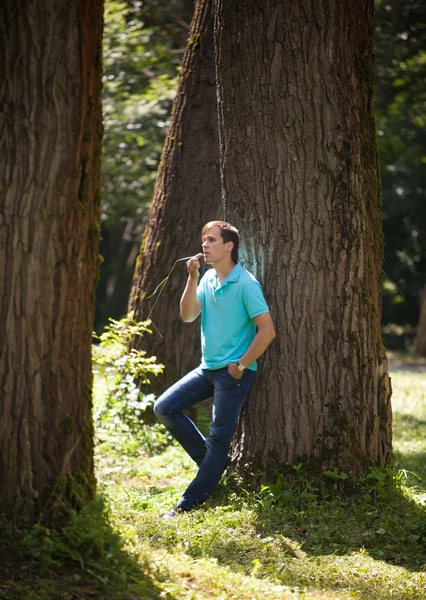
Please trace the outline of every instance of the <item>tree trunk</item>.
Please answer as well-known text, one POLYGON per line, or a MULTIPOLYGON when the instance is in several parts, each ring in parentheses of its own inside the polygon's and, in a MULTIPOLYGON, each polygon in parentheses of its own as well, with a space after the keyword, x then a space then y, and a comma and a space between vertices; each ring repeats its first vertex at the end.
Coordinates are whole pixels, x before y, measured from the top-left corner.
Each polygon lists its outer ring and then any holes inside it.
POLYGON ((79 507, 94 494, 91 399, 91 338, 94 308, 94 292, 98 263, 100 160, 102 129, 101 104, 101 48, 103 0, 43 0, 39 2, 4 0, 0 27, 0 105, 2 113, 0 211, 0 482, 0 511, 11 518, 24 514, 33 519, 40 514, 53 519, 61 499, 79 507))
POLYGON ((139 221, 128 216, 127 220, 118 220, 113 224, 101 229, 101 238, 99 251, 103 259, 100 269, 99 278, 96 294, 94 325, 94 330, 100 334, 108 323, 108 318, 121 319, 128 302, 130 289, 134 272, 134 265, 139 249, 139 244, 142 228, 139 221))
POLYGON ((426 356, 426 286, 424 286, 420 293, 420 315, 418 324, 416 330, 416 335, 414 341, 414 348, 416 353, 422 356, 426 356))
MULTIPOLYGON (((145 300, 169 272, 176 259, 200 252, 202 227, 207 221, 221 217, 219 155, 213 38, 212 0, 200 1, 196 8, 183 61, 176 98, 173 107, 170 127, 165 143, 158 173, 148 221, 137 262, 129 304, 129 310, 137 321, 146 319, 157 296, 145 300)), ((178 263, 156 305, 151 317, 162 338, 154 328, 153 336, 146 336, 142 341, 142 348, 166 366, 165 374, 152 381, 151 391, 159 393, 200 362, 199 323, 184 324, 179 317, 179 302, 187 276, 185 263, 178 263)))
POLYGON ((380 191, 373 107, 372 22, 373 0, 303 2, 250 0, 243 3, 218 0, 215 17, 221 159, 225 216, 242 231, 242 262, 263 282, 278 336, 264 358, 255 390, 248 401, 237 432, 235 459, 240 469, 261 470, 299 463, 317 473, 336 467, 353 476, 366 471, 371 463, 386 464, 391 460, 391 389, 380 326, 381 301, 380 284, 383 251, 380 191))

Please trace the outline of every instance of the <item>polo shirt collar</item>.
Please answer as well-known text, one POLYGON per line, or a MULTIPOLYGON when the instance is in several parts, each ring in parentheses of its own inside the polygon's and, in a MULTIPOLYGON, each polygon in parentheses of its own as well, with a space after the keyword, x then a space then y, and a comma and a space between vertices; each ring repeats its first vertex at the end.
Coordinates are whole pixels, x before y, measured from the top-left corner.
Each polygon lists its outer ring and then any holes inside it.
POLYGON ((243 267, 238 262, 229 274, 219 285, 216 289, 217 290, 221 289, 222 288, 229 283, 237 282, 240 276, 243 271, 243 267))
POLYGON ((222 283, 222 284, 226 282, 227 283, 239 281, 238 280, 243 270, 242 266, 238 262, 233 269, 222 283))

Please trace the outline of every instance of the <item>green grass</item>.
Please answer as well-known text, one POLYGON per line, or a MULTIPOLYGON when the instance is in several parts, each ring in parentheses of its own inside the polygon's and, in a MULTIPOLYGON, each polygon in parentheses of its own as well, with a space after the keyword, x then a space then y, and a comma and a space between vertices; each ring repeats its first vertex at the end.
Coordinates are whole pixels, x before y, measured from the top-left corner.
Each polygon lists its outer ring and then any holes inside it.
MULTIPOLYGON (((423 499, 425 498, 424 494, 426 478, 426 372, 419 374, 415 372, 402 370, 392 374, 393 397, 392 395, 394 448, 397 468, 415 472, 422 478, 423 485, 419 487, 421 493, 423 489, 423 499)), ((414 485, 417 481, 411 477, 410 480, 414 485)))
MULTIPOLYGON (((140 439, 106 429, 98 431, 99 440, 96 452, 99 500, 75 518, 62 533, 47 532, 41 527, 22 534, 18 544, 11 539, 17 532, 4 525, 0 545, 0 562, 9 535, 13 561, 26 568, 26 577, 0 577, 0 598, 28 600, 101 598, 107 600, 134 600, 138 598, 198 599, 211 598, 246 600, 289 598, 426 599, 426 373, 400 370, 392 374, 395 449, 397 477, 384 479, 376 471, 366 482, 367 489, 348 500, 341 499, 334 492, 305 478, 302 470, 289 479, 281 476, 260 492, 246 490, 238 480, 232 477, 222 482, 211 500, 199 509, 169 521, 160 521, 159 516, 173 505, 196 472, 193 463, 176 444, 170 443, 159 453, 167 440, 153 429, 140 433, 140 439)), ((10 558, 6 565, 14 572, 10 558)), ((98 400, 105 390, 100 386, 98 400)))

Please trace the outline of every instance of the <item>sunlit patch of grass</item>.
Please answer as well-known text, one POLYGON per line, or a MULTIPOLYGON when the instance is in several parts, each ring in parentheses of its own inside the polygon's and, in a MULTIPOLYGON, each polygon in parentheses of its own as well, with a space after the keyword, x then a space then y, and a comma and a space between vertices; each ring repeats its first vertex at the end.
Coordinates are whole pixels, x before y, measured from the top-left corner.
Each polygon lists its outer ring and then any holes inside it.
MULTIPOLYGON (((356 499, 344 500, 317 491, 314 484, 301 475, 298 481, 282 479, 281 485, 273 488, 276 495, 271 505, 260 493, 245 490, 237 480, 223 481, 215 495, 205 506, 170 521, 161 521, 159 517, 176 503, 181 493, 196 472, 194 464, 178 446, 171 446, 163 453, 139 462, 125 479, 108 488, 114 520, 131 527, 147 560, 158 566, 157 576, 170 594, 180 598, 288 598, 366 598, 423 599, 426 586, 425 515, 423 504, 424 482, 401 471, 394 482, 356 499)), ((395 427, 394 440, 399 469, 408 469, 408 462, 422 478, 424 473, 421 453, 425 451, 422 423, 425 417, 426 374, 397 372, 393 374, 395 427)), ((100 481, 105 480, 100 467, 100 481)))
POLYGON ((393 394, 392 398, 393 418, 394 448, 397 468, 404 469, 421 477, 420 481, 416 476, 408 474, 408 484, 415 486, 426 503, 426 372, 419 373, 412 370, 399 370, 392 373, 392 380, 393 394))
POLYGON ((258 572, 261 567, 260 560, 251 566, 251 571, 246 574, 233 571, 232 567, 224 566, 215 558, 194 558, 184 553, 171 554, 167 551, 147 548, 152 567, 158 565, 158 577, 167 591, 175 598, 193 600, 213 598, 239 600, 269 599, 273 600, 306 599, 340 598, 345 599, 353 596, 340 592, 339 596, 317 590, 313 591, 299 585, 286 585, 278 577, 269 579, 259 577, 258 572))
MULTIPOLYGON (((119 428, 97 427, 96 458, 99 498, 80 515, 73 515, 70 524, 60 532, 52 532, 40 526, 18 534, 5 525, 0 535, 0 569, 10 568, 10 575, 0 577, 0 597, 9 600, 64 600, 64 588, 72 597, 108 600, 152 599, 181 600, 201 600, 210 598, 243 600, 274 599, 365 599, 422 600, 426 599, 426 500, 425 471, 426 373, 399 370, 393 373, 394 441, 398 470, 381 478, 374 477, 365 480, 366 487, 350 498, 337 497, 331 490, 303 475, 303 468, 291 477, 281 475, 261 490, 248 490, 235 475, 223 480, 210 500, 198 509, 166 522, 159 517, 173 507, 196 472, 196 466, 176 443, 164 439, 165 433, 159 427, 147 427, 137 435, 119 428), (14 564, 24 560, 28 566, 23 576, 14 576, 14 564), (6 538, 8 554, 3 553, 6 538)), ((102 402, 102 389, 96 401, 102 402)))
POLYGON ((265 588, 270 598, 286 598, 288 594, 296 594, 300 597, 363 598, 422 598, 426 578, 421 562, 426 558, 419 542, 421 534, 419 516, 409 500, 397 495, 384 501, 366 505, 363 501, 342 502, 331 498, 322 502, 306 501, 303 506, 263 510, 258 498, 248 494, 236 495, 231 492, 219 504, 214 503, 173 520, 162 522, 158 516, 177 499, 171 494, 145 494, 142 499, 135 489, 128 493, 126 502, 116 496, 116 518, 120 521, 125 513, 127 522, 135 531, 141 548, 149 549, 150 561, 166 557, 168 583, 166 587, 173 594, 182 584, 182 573, 191 580, 185 584, 182 597, 195 589, 201 598, 218 597, 232 588, 233 594, 222 597, 247 598, 247 578, 257 586, 260 594, 265 588), (207 568, 208 588, 205 580, 207 568))

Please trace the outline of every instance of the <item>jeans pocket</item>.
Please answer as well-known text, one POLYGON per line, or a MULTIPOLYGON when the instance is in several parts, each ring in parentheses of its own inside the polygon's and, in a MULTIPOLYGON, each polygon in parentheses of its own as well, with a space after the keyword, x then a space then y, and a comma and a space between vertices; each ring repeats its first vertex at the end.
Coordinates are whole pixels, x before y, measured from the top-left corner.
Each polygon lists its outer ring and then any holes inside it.
POLYGON ((241 383, 242 380, 244 376, 244 374, 238 379, 234 377, 233 376, 230 372, 228 368, 229 367, 225 367, 227 373, 231 380, 236 383, 241 383))

